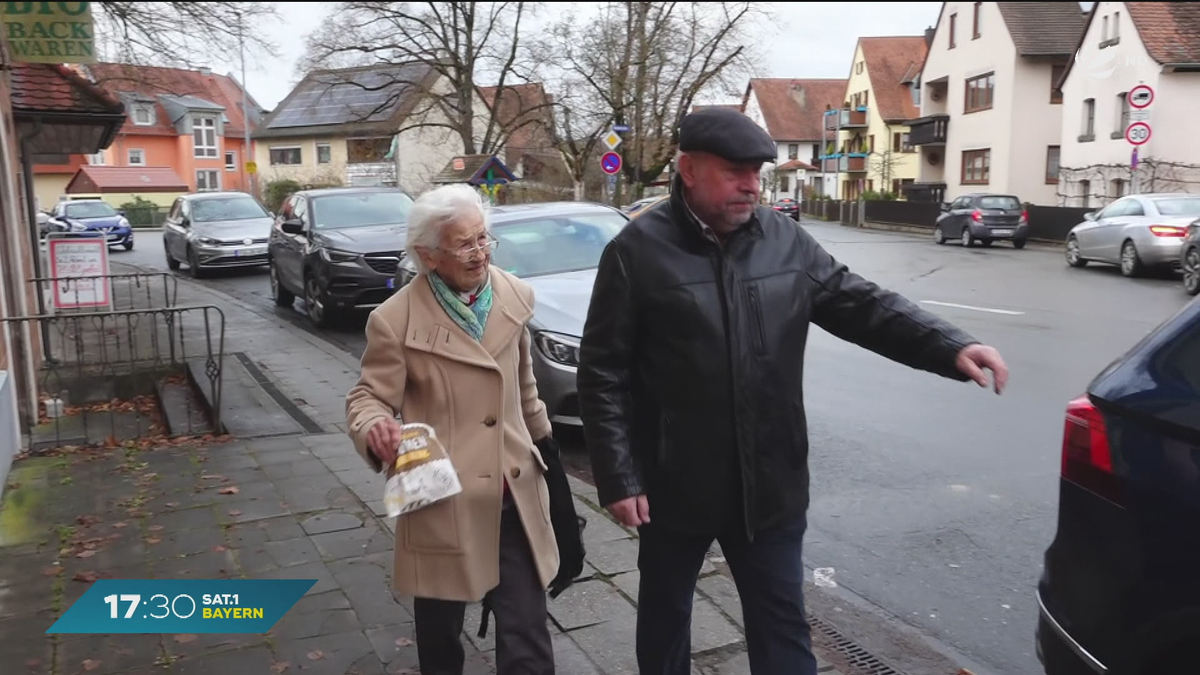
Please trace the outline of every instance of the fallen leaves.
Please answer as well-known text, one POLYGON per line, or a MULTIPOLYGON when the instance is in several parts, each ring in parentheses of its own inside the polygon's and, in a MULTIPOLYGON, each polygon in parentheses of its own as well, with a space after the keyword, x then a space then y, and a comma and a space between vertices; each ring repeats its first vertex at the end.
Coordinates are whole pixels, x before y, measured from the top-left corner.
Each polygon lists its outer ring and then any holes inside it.
POLYGON ((314 650, 307 653, 307 659, 314 661, 324 659, 325 657, 324 653, 320 650, 314 650))
POLYGON ((181 505, 177 502, 169 502, 165 504, 167 505, 166 506, 170 508, 175 508, 181 505))
POLYGON ((228 548, 222 545, 217 545, 212 548, 212 551, 217 553, 221 553, 226 551, 227 549, 228 548))
POLYGON ((100 518, 93 515, 79 515, 75 520, 77 524, 83 527, 89 527, 101 521, 100 518))
POLYGON ((289 669, 290 666, 290 662, 276 662, 271 665, 270 669, 273 673, 277 675, 289 669))
POLYGON ((85 558, 89 558, 95 555, 96 551, 93 549, 86 549, 77 553, 75 557, 81 559, 85 558))
POLYGON ((413 645, 414 643, 410 638, 400 637, 395 640, 396 647, 408 647, 413 645))
POLYGON ((218 490, 218 493, 222 495, 235 495, 240 493, 240 488, 236 486, 228 486, 218 490))
POLYGON ((147 530, 150 531, 155 532, 160 531, 164 529, 164 526, 160 525, 150 525, 152 526, 148 526, 147 530))
POLYGON ((179 644, 188 644, 198 639, 198 635, 194 634, 180 634, 173 637, 174 641, 179 644))
POLYGON ((58 565, 54 565, 43 569, 41 573, 44 576, 57 576, 63 573, 63 567, 58 565))
POLYGON ((120 521, 111 524, 111 527, 118 529, 122 529, 128 526, 128 522, 120 521))
POLYGON ((100 667, 101 663, 99 660, 91 659, 86 659, 82 662, 82 666, 85 671, 91 671, 95 670, 100 667))
POLYGON ((155 545, 161 543, 161 538, 155 537, 145 537, 144 542, 150 545, 155 545))
POLYGON ((89 583, 95 582, 99 579, 99 575, 96 571, 81 571, 74 575, 73 580, 78 582, 89 583))
POLYGON ((232 517, 236 517, 242 515, 242 511, 238 510, 230 510, 229 512, 228 510, 228 515, 232 517))

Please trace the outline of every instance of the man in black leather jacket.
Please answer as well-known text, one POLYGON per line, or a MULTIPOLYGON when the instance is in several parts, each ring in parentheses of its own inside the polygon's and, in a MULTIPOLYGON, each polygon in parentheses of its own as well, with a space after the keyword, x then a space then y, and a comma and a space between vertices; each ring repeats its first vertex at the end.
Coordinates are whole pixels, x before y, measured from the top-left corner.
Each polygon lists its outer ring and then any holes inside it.
POLYGON ((816 669, 803 607, 801 550, 809 498, 808 443, 803 395, 803 360, 810 323, 900 363, 946 377, 988 385, 985 369, 992 371, 996 393, 1002 390, 1008 373, 998 353, 936 316, 848 271, 791 219, 759 205, 761 164, 775 160, 775 142, 746 116, 731 109, 711 108, 686 116, 680 126, 680 155, 671 197, 640 214, 608 246, 601 259, 582 339, 578 386, 582 420, 600 501, 620 522, 640 530, 637 654, 641 675, 685 675, 690 672, 690 618, 696 577, 714 538, 719 541, 742 599, 751 669, 754 675, 812 675, 816 669))

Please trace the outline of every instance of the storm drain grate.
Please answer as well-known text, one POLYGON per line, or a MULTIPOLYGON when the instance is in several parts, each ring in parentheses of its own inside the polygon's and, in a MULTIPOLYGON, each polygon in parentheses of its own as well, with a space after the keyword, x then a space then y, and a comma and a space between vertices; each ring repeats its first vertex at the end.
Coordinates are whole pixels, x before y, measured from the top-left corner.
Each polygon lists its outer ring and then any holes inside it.
POLYGON ((903 675, 902 673, 868 652, 828 623, 814 616, 809 616, 809 623, 814 633, 814 643, 836 653, 843 663, 834 665, 843 665, 852 671, 845 675, 903 675))

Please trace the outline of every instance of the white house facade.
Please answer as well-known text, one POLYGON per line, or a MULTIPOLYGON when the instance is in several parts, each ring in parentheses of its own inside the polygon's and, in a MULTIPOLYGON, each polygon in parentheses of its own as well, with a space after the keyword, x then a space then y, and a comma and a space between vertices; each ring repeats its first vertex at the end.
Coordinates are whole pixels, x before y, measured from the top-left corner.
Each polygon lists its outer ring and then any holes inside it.
POLYGON ((777 154, 775 165, 764 169, 764 198, 774 201, 787 197, 802 201, 809 195, 822 194, 831 198, 836 196, 838 183, 836 171, 821 174, 819 159, 823 142, 835 140, 836 133, 824 132, 823 113, 828 108, 841 108, 846 80, 803 80, 763 78, 751 80, 741 106, 743 112, 771 135, 776 144, 777 154))

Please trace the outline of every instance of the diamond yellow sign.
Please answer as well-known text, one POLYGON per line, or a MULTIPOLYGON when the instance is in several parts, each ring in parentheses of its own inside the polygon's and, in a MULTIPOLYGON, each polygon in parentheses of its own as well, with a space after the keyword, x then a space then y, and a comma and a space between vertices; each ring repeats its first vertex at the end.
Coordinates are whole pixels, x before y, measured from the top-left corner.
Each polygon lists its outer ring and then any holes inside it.
POLYGON ((622 138, 616 133, 611 131, 603 137, 602 140, 609 150, 614 150, 622 143, 622 138))

